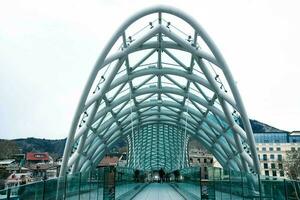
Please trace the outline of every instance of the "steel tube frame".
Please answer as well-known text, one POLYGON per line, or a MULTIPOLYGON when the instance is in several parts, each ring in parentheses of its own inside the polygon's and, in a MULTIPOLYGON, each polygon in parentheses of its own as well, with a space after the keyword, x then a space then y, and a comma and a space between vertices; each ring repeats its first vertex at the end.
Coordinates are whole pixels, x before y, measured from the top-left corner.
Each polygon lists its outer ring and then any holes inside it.
POLYGON ((224 168, 259 173, 259 163, 252 131, 248 117, 233 77, 223 57, 214 43, 200 25, 191 17, 179 10, 169 7, 159 6, 144 10, 129 18, 113 35, 103 50, 91 73, 85 86, 72 122, 65 148, 60 175, 62 176, 68 171, 72 173, 88 170, 95 166, 104 155, 105 151, 121 138, 125 138, 133 128, 148 124, 161 124, 178 125, 182 128, 186 127, 188 135, 195 137, 210 151, 214 154, 224 168), (158 13, 158 22, 150 30, 135 41, 127 41, 125 31, 137 20, 153 13, 158 13), (188 41, 170 30, 162 22, 165 13, 172 15, 181 19, 191 26, 194 31, 194 37, 192 41, 188 41), (100 70, 108 67, 114 61, 115 65, 99 90, 94 95, 90 92, 100 70), (220 88, 219 83, 203 61, 204 60, 221 70, 230 89, 229 93, 220 88), (172 53, 174 49, 191 54, 190 64, 185 64, 172 53), (142 50, 150 50, 133 66, 129 61, 129 55, 133 55, 142 50), (157 53, 157 64, 155 68, 139 68, 143 63, 157 53), (181 70, 165 66, 162 61, 164 52, 172 60, 180 66, 181 70), (209 48, 208 52, 196 47, 197 39, 201 38, 209 48), (123 39, 122 49, 116 52, 111 52, 113 47, 119 38, 123 39), (243 129, 234 119, 232 115, 233 110, 238 113, 243 125, 243 129), (196 75, 193 70, 196 64, 203 73, 205 78, 196 75), (184 86, 171 76, 181 77, 188 82, 184 86), (157 81, 155 87, 144 86, 157 77, 157 81), (170 87, 165 85, 161 78, 165 78, 174 85, 170 87), (107 94, 119 88, 113 98, 109 98, 107 94), (213 96, 206 95, 201 87, 207 88, 213 96), (133 81, 148 76, 136 86, 133 81), (119 76, 119 72, 125 66, 126 74, 119 76), (119 95, 128 88, 129 94, 119 95), (245 145, 250 148, 250 153, 245 151, 245 145), (163 37, 168 37, 172 41, 164 41, 163 37), (183 98, 183 100, 176 99, 173 94, 183 98), (196 90, 192 92, 191 85, 195 86, 196 90), (148 99, 157 96, 155 101, 148 99), (149 40, 156 36, 156 41, 149 40), (115 110, 121 105, 120 111, 115 110), (133 105, 128 104, 132 99, 133 105), (156 111, 150 110, 157 107, 156 111))

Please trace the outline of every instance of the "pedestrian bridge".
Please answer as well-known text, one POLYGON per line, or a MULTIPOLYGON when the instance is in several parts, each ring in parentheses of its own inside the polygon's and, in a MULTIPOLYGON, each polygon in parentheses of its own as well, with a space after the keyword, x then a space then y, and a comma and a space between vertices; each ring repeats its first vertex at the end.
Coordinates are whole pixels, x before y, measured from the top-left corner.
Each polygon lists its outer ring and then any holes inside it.
POLYGON ((186 13, 171 7, 159 6, 143 10, 128 18, 108 40, 88 79, 81 96, 71 125, 66 144, 59 178, 8 189, 0 191, 2 198, 10 199, 165 199, 297 199, 299 195, 299 184, 296 182, 259 176, 260 167, 251 126, 243 102, 228 65, 214 42, 198 22, 186 13), (224 169, 211 168, 207 180, 200 176, 200 168, 189 168, 187 149, 190 138, 194 138, 212 154, 224 169), (121 140, 126 140, 128 144, 128 168, 111 167, 97 168, 98 164, 113 145, 121 140), (157 183, 151 173, 163 168, 167 176, 162 183, 157 183))

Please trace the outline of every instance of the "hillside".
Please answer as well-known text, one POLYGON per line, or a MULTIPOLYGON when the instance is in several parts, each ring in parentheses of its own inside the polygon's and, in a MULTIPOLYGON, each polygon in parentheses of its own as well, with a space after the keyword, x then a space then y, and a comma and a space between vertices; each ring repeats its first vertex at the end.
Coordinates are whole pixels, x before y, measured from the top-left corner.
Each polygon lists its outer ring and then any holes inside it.
POLYGON ((274 127, 264 123, 260 122, 256 120, 250 120, 251 125, 254 133, 265 132, 286 132, 286 131, 278 129, 274 127))
POLYGON ((26 138, 22 139, 14 139, 13 141, 18 145, 21 150, 22 148, 22 153, 31 152, 48 152, 54 159, 62 156, 63 154, 66 139, 52 140, 47 139, 31 138, 26 138))
MULTIPOLYGON (((17 139, 11 140, 16 143, 19 148, 23 150, 21 151, 24 153, 32 151, 35 152, 49 152, 52 157, 55 158, 62 157, 66 140, 66 139, 51 140, 47 139, 42 139, 36 138, 30 137, 32 138, 17 139)), ((282 132, 282 130, 280 130, 264 123, 260 122, 256 120, 250 120, 251 125, 254 133, 261 132, 282 132)), ((126 146, 126 142, 124 140, 120 140, 115 146, 114 150, 117 150, 125 146, 126 146)), ((191 142, 192 146, 198 146, 199 144, 191 142)))
MULTIPOLYGON (((10 140, 16 143, 18 147, 22 150, 22 153, 31 152, 47 152, 55 159, 61 157, 62 157, 65 145, 66 139, 51 140, 47 139, 42 139, 36 138, 30 137, 32 138, 26 138, 10 140)), ((125 146, 126 144, 124 140, 120 140, 114 147, 118 149, 125 146)))

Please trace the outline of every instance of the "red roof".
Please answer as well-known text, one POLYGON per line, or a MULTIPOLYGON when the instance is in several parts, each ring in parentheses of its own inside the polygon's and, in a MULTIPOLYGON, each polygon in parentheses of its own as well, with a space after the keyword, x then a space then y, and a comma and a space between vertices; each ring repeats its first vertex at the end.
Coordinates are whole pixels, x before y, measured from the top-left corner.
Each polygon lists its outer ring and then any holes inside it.
POLYGON ((26 160, 29 161, 49 161, 49 156, 47 152, 43 153, 39 153, 29 152, 26 154, 26 160))
POLYGON ((119 159, 119 157, 115 156, 107 156, 103 158, 100 163, 99 166, 113 166, 117 165, 117 163, 119 159))

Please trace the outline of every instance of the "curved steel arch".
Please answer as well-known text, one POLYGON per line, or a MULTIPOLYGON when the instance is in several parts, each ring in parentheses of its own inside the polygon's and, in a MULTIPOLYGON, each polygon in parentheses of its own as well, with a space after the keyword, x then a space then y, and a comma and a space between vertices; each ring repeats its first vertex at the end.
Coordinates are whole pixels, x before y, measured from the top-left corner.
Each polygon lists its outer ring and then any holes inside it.
MULTIPOLYGON (((144 10, 134 15, 124 22, 111 38, 105 47, 90 75, 86 84, 73 119, 66 145, 60 174, 71 173, 78 171, 84 172, 97 165, 104 155, 105 151, 121 138, 134 138, 132 134, 145 134, 137 130, 141 127, 163 124, 170 127, 177 126, 180 130, 184 129, 187 134, 196 138, 217 158, 224 168, 250 172, 259 173, 259 164, 253 135, 249 120, 238 90, 230 71, 223 57, 214 43, 200 25, 191 17, 177 9, 163 6, 159 6, 144 10), (146 25, 140 29, 135 28, 141 24, 146 25), (181 26, 188 27, 182 31, 181 26), (136 33, 131 32, 138 29, 136 33)), ((147 131, 145 138, 151 137, 147 131)), ((143 165, 149 167, 149 163, 143 165)))

